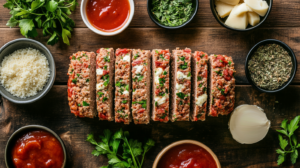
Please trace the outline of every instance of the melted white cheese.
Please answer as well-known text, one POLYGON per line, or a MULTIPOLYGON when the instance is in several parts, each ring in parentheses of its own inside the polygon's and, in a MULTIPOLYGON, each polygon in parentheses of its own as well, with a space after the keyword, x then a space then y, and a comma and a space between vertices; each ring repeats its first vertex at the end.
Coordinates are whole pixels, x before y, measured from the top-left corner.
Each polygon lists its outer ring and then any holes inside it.
POLYGON ((177 93, 182 92, 182 90, 186 87, 184 85, 176 83, 176 91, 177 93))
POLYGON ((103 75, 103 69, 100 68, 96 70, 97 75, 103 75))
POLYGON ((103 90, 105 87, 103 83, 97 83, 96 86, 97 90, 103 90))
POLYGON ((163 96, 159 97, 161 96, 156 96, 155 98, 155 102, 157 102, 157 105, 160 105, 165 103, 167 98, 169 98, 169 96, 167 95, 163 96))
POLYGON ((129 95, 129 93, 126 89, 123 93, 125 95, 129 95))
POLYGON ((144 66, 142 65, 138 65, 134 67, 136 69, 135 73, 136 71, 136 74, 140 74, 144 66))
POLYGON ((155 84, 159 84, 159 76, 163 73, 163 69, 161 68, 157 68, 155 71, 155 84))
POLYGON ((188 77, 188 76, 179 71, 177 73, 177 79, 181 80, 182 79, 186 79, 190 80, 191 78, 191 76, 188 77))
POLYGON ((207 94, 204 94, 196 98, 196 105, 200 106, 201 108, 203 104, 203 103, 207 101, 207 96, 208 98, 207 94))
POLYGON ((124 61, 130 62, 130 58, 129 54, 126 54, 123 58, 124 61))

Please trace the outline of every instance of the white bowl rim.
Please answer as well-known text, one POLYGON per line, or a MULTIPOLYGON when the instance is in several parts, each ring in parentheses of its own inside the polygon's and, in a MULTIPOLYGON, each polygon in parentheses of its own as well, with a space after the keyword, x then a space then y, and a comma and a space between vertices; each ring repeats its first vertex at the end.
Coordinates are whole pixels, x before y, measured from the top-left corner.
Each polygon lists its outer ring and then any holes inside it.
POLYGON ((120 28, 115 31, 111 32, 108 32, 102 31, 92 26, 88 20, 86 14, 86 4, 88 0, 82 0, 80 10, 81 16, 83 21, 87 27, 95 33, 100 35, 107 36, 113 36, 118 34, 125 30, 129 25, 131 22, 133 18, 135 9, 134 0, 128 0, 130 5, 130 13, 129 18, 128 18, 126 23, 120 28))

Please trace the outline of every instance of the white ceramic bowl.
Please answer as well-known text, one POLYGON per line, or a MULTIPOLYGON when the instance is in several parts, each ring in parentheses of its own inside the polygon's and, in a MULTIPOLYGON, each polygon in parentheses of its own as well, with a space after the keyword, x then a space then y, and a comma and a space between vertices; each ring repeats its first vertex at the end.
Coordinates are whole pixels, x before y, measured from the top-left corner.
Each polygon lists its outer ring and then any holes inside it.
POLYGON ((91 30, 96 33, 100 35, 107 36, 111 36, 116 35, 120 33, 126 29, 132 20, 132 19, 134 15, 135 8, 134 4, 134 0, 128 0, 130 5, 130 13, 129 17, 126 22, 121 28, 117 30, 112 32, 108 32, 102 31, 96 28, 90 24, 86 15, 86 7, 88 0, 82 0, 81 7, 80 6, 81 16, 86 26, 91 30))

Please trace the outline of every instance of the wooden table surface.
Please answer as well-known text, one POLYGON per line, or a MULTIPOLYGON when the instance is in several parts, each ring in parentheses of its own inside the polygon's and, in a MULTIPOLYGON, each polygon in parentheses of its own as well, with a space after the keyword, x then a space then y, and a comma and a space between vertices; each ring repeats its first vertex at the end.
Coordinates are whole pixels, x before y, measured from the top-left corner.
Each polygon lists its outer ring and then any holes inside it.
MULTIPOLYGON (((17 129, 28 124, 37 124, 47 126, 60 135, 67 147, 68 157, 67 167, 82 168, 88 168, 99 167, 108 163, 106 157, 95 157, 90 154, 94 147, 85 141, 87 134, 92 133, 99 136, 104 129, 108 128, 114 131, 121 129, 130 131, 132 137, 137 139, 152 138, 156 141, 155 147, 146 155, 145 168, 151 168, 156 155, 167 145, 178 140, 189 139, 200 141, 212 149, 218 157, 223 168, 262 168, 277 167, 277 155, 275 150, 280 147, 276 131, 284 118, 291 119, 299 115, 300 105, 300 73, 298 73, 290 86, 282 92, 275 94, 267 94, 259 92, 250 86, 245 76, 244 67, 246 55, 253 45, 262 40, 271 38, 280 40, 288 44, 294 50, 299 64, 300 60, 300 0, 278 1, 274 1, 271 13, 265 23, 258 29, 247 32, 236 32, 222 28, 212 15, 209 4, 209 0, 200 0, 198 13, 192 22, 187 27, 177 30, 168 30, 160 28, 153 23, 148 16, 146 5, 147 0, 135 0, 135 15, 129 27, 122 33, 116 36, 108 37, 97 35, 88 29, 81 20, 79 6, 72 15, 77 27, 72 31, 71 46, 64 45, 61 41, 54 46, 48 46, 55 59, 57 71, 55 84, 49 93, 42 99, 30 105, 16 105, 4 99, 0 109, 0 168, 5 167, 4 158, 4 150, 7 139, 17 129), (153 49, 154 48, 162 48, 189 47, 193 50, 201 50, 211 54, 224 54, 232 56, 237 70, 236 79, 236 106, 242 104, 255 104, 263 108, 271 122, 271 127, 266 137, 258 143, 250 145, 243 145, 236 142, 232 137, 228 128, 229 115, 216 118, 207 117, 205 122, 194 122, 156 123, 152 122, 148 125, 136 125, 132 123, 128 126, 111 122, 100 121, 96 118, 94 119, 76 118, 70 113, 67 100, 67 72, 69 61, 69 56, 79 50, 95 51, 100 47, 153 49)), ((12 40, 22 37, 18 28, 10 28, 5 25, 10 16, 8 10, 3 8, 4 0, 0 0, 0 46, 12 40)), ((288 157, 287 162, 280 167, 300 167, 300 162, 292 166, 288 157)), ((46 44, 47 37, 39 37, 35 39, 46 44)), ((300 130, 296 130, 299 139, 300 141, 300 130)))

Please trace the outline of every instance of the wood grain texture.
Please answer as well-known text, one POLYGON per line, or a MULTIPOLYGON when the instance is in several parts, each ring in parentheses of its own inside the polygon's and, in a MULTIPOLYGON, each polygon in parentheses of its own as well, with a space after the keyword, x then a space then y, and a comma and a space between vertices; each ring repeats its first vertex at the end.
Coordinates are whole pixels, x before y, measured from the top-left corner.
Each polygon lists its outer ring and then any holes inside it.
MULTIPOLYGON (((235 67, 237 71, 236 76, 236 84, 248 84, 244 71, 244 66, 246 57, 250 49, 258 42, 262 40, 272 38, 280 40, 288 44, 294 51, 296 55, 300 55, 300 33, 299 35, 300 28, 271 28, 262 28, 249 32, 244 33, 231 31, 223 28, 185 28, 178 30, 169 30, 158 28, 131 28, 127 29, 122 33, 113 37, 106 37, 97 35, 86 28, 76 28, 73 33, 71 41, 71 46, 67 46, 60 41, 57 45, 53 46, 47 45, 55 59, 57 73, 55 83, 67 83, 67 73, 69 62, 69 56, 78 51, 95 51, 101 47, 126 48, 155 49, 153 48, 168 48, 171 50, 177 47, 183 48, 188 47, 192 49, 192 51, 201 50, 210 54, 223 54, 231 56, 235 63, 235 67)), ((2 31, 0 35, 0 46, 14 39, 22 37, 18 29, 2 28, 2 31)), ((300 74, 298 73, 293 81, 295 85, 300 83, 300 74)), ((47 39, 44 37, 40 37, 35 39, 45 44, 47 39)), ((298 67, 300 62, 299 57, 298 58, 298 67)))
MULTIPOLYGON (((262 26, 265 27, 291 27, 300 26, 300 12, 299 8, 300 2, 299 0, 292 0, 286 1, 274 0, 271 13, 266 21, 262 26)), ((210 0, 199 0, 199 9, 197 14, 194 19, 191 23, 186 26, 189 27, 221 27, 221 25, 217 22, 212 13, 210 7, 210 0)), ((135 0, 135 13, 132 21, 129 27, 158 27, 152 21, 149 17, 147 10, 147 0, 135 0)), ((0 0, 0 5, 2 9, 0 11, 0 27, 6 27, 7 20, 10 18, 9 10, 5 8, 4 10, 2 7, 4 3, 5 5, 6 0, 0 0)), ((75 22, 77 27, 86 27, 84 23, 81 18, 80 11, 80 4, 73 13, 71 17, 75 22)), ((82 0, 78 0, 79 5, 82 0)))
MULTIPOLYGON (((284 118, 291 119, 300 114, 299 113, 300 86, 290 86, 283 92, 276 94, 267 94, 259 92, 248 86, 237 86, 236 91, 236 106, 242 104, 254 104, 263 108, 271 122, 271 127, 266 137, 261 141, 255 144, 249 145, 243 145, 236 142, 232 137, 228 128, 229 116, 221 116, 217 118, 207 117, 206 122, 187 122, 163 123, 151 122, 150 125, 141 125, 137 126, 132 123, 126 126, 123 124, 117 124, 113 122, 101 121, 97 119, 77 118, 70 113, 67 100, 67 86, 61 85, 56 85, 51 90, 44 98, 30 105, 16 105, 3 98, 3 106, 0 110, 0 167, 4 167, 4 150, 6 141, 15 130, 25 125, 36 124, 47 126, 60 135, 67 147, 68 159, 67 167, 79 168, 98 167, 108 164, 105 156, 95 157, 90 154, 94 147, 85 141, 87 134, 92 133, 98 136, 102 134, 103 130, 108 128, 114 131, 121 129, 130 131, 132 138, 142 140, 146 138, 151 138, 155 140, 156 144, 149 152, 146 156, 146 160, 144 168, 151 168, 156 155, 167 145, 178 140, 191 139, 199 141, 205 144, 213 150, 218 157, 223 168, 267 168, 276 167, 277 155, 275 151, 279 146, 278 137, 276 129, 279 129, 281 122, 284 118)), ((289 159, 282 167, 291 167, 289 159)), ((300 132, 298 129, 296 133, 300 139, 300 132)), ((299 167, 300 161, 294 166, 299 167)))

